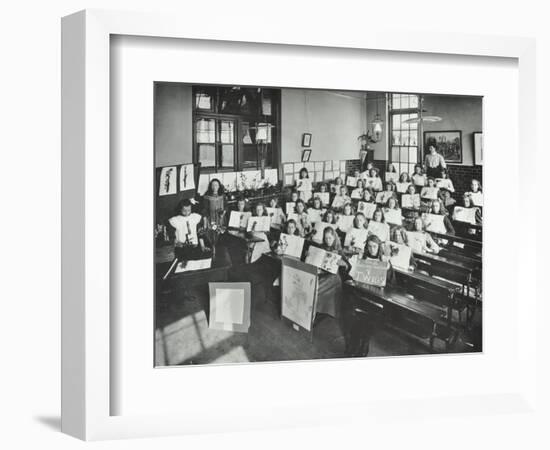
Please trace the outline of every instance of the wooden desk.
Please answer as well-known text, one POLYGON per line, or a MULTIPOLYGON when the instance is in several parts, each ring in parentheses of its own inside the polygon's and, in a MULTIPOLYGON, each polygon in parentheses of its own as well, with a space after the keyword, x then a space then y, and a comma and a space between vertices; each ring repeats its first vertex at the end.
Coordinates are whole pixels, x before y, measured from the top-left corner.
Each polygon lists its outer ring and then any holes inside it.
POLYGON ((441 339, 447 347, 455 341, 458 335, 458 330, 452 326, 450 318, 445 309, 419 297, 415 297, 399 286, 387 286, 383 288, 356 283, 352 280, 347 280, 344 285, 349 301, 360 308, 362 304, 370 308, 374 304, 380 307, 385 321, 392 325, 423 338, 428 338, 430 346, 433 350, 433 343, 436 338, 441 339))
POLYGON ((242 251, 241 256, 233 254, 231 258, 235 265, 243 263, 248 264, 250 261, 255 244, 263 241, 263 239, 256 237, 245 231, 232 229, 227 229, 223 236, 224 236, 224 240, 222 242, 229 247, 234 247, 238 251, 242 251), (243 253, 244 255, 244 261, 241 260, 243 253))
POLYGON ((482 253, 482 242, 475 240, 455 235, 451 235, 440 233, 431 232, 432 236, 440 241, 441 240, 447 241, 447 244, 438 244, 451 253, 460 254, 481 261, 482 253))
POLYGON ((457 234, 458 235, 466 238, 472 240, 482 241, 482 225, 476 225, 464 222, 453 220, 452 223, 454 227, 457 234))
POLYGON ((174 273, 175 267, 164 281, 163 278, 170 267, 173 261, 157 263, 155 269, 157 293, 167 294, 178 290, 185 291, 192 287, 204 285, 210 282, 223 282, 228 280, 228 271, 231 266, 231 261, 228 253, 223 247, 216 250, 216 255, 212 262, 211 268, 178 273, 174 273))

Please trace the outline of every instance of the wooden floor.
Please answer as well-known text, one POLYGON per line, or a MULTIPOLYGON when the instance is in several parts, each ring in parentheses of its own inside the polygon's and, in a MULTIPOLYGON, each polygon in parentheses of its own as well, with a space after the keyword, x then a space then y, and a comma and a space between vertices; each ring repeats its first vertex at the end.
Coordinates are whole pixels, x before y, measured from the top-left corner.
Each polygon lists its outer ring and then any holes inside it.
MULTIPOLYGON (((307 337, 298 333, 281 321, 276 300, 276 294, 252 290, 251 326, 248 333, 240 333, 208 329, 208 285, 183 294, 179 292, 158 300, 156 313, 155 348, 155 360, 157 366, 173 365, 242 363, 254 361, 283 361, 339 358, 344 357, 344 338, 337 320, 327 316, 318 316, 314 329, 312 341, 307 337)), ((369 357, 376 356, 409 355, 431 353, 427 343, 392 329, 386 327, 380 329, 371 342, 369 357)), ((481 340, 480 312, 473 330, 463 332, 452 352, 464 352, 479 351, 481 340)), ((436 351, 444 352, 443 347, 436 347, 436 351)))

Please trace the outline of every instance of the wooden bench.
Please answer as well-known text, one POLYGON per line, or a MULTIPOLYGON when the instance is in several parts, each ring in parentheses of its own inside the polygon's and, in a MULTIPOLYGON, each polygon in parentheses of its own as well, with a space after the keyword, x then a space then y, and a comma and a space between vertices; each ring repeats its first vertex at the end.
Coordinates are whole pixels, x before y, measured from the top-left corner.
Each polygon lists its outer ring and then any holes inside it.
POLYGON ((455 342, 459 332, 452 324, 446 308, 432 303, 424 298, 412 295, 400 286, 387 286, 382 288, 357 283, 349 279, 343 286, 348 299, 354 307, 360 309, 367 304, 371 309, 373 304, 379 305, 382 311, 381 316, 386 323, 424 339, 429 339, 429 346, 433 351, 433 343, 436 338, 445 342, 446 349, 455 342))

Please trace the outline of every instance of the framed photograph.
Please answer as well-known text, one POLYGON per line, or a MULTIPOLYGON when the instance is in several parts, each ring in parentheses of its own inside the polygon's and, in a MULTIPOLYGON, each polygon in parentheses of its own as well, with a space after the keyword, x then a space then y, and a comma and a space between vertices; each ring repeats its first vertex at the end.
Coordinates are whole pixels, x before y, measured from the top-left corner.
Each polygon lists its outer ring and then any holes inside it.
POLYGON ((312 134, 310 133, 304 133, 302 136, 302 147, 309 147, 311 146, 312 134))
MULTIPOLYGON (((92 10, 69 15, 62 20, 62 414, 61 431, 84 440, 97 440, 296 427, 342 423, 375 423, 383 410, 384 421, 396 429, 403 427, 403 416, 434 423, 443 417, 482 429, 502 416, 539 418, 546 408, 540 394, 537 343, 541 313, 536 284, 524 281, 538 271, 536 245, 517 245, 511 258, 501 258, 503 242, 509 242, 509 232, 492 212, 482 226, 491 236, 483 246, 483 293, 488 300, 475 317, 483 321, 483 334, 460 335, 459 344, 475 341, 475 351, 451 355, 439 341, 434 351, 427 344, 434 328, 430 326, 424 341, 395 346, 394 357, 346 356, 345 339, 333 318, 335 293, 341 287, 339 275, 325 272, 319 278, 314 310, 326 315, 318 329, 310 319, 312 273, 308 272, 304 303, 297 308, 292 295, 286 297, 285 311, 322 338, 321 325, 337 338, 314 355, 311 342, 285 341, 284 330, 295 336, 276 316, 281 303, 251 290, 251 321, 248 333, 211 329, 205 319, 210 303, 205 283, 228 283, 238 270, 226 256, 225 238, 236 240, 234 248, 244 248, 241 276, 249 276, 255 263, 245 266, 248 248, 265 248, 261 286, 274 287, 269 268, 279 262, 261 233, 221 235, 225 227, 216 196, 206 206, 175 202, 160 211, 154 208, 161 191, 153 168, 179 167, 203 156, 208 164, 193 181, 199 186, 203 175, 257 170, 258 154, 268 159, 271 146, 280 145, 281 153, 271 153, 281 174, 293 178, 284 165, 299 160, 302 148, 296 148, 304 129, 322 129, 288 121, 288 109, 278 116, 283 106, 304 118, 304 96, 326 97, 322 113, 343 102, 350 116, 332 115, 326 126, 345 134, 336 144, 332 134, 316 142, 316 154, 339 174, 333 160, 357 162, 357 137, 364 132, 367 94, 379 88, 409 109, 414 93, 442 92, 451 96, 475 96, 482 99, 484 144, 498 150, 499 158, 488 158, 482 169, 486 208, 534 224, 538 208, 532 195, 497 196, 503 173, 510 173, 510 161, 520 161, 522 154, 510 135, 521 136, 522 148, 536 148, 535 44, 529 39, 393 31, 389 33, 340 27, 338 33, 326 33, 330 20, 304 22, 307 27, 281 29, 280 23, 262 23, 262 34, 253 28, 235 28, 235 20, 223 20, 212 30, 205 30, 203 21, 176 14, 150 14, 92 10), (172 263, 175 253, 200 257, 201 248, 186 242, 187 228, 174 226, 166 238, 152 239, 156 219, 182 213, 192 226, 208 210, 207 242, 215 248, 211 267, 178 273, 163 282, 160 268, 172 263), (272 132, 249 153, 239 130, 241 115, 273 124, 272 132), (185 120, 175 121, 174 113, 155 109, 179 99, 196 106, 193 87, 215 85, 218 93, 199 99, 199 110, 184 111, 185 120), (255 307, 276 312, 270 318, 273 332, 267 352, 255 352, 261 320, 255 321, 255 307), (333 390, 334 380, 354 380, 377 389, 358 389, 357 383, 343 383, 333 390), (185 138, 181 146, 163 138, 166 131, 185 138), (170 368, 157 363, 162 352, 169 353, 170 368), (221 167, 230 160, 255 167, 221 167), (193 118, 214 119, 198 128, 193 118), (270 116, 262 99, 269 96, 270 116), (289 103, 288 91, 299 91, 289 103), (198 130, 201 134, 196 142, 190 139, 198 130), (434 67, 439 77, 431 85, 434 67), (394 76, 399 65, 404 76, 394 76)), ((409 311, 432 311, 437 329, 470 330, 467 326, 456 327, 459 311, 413 304, 409 311)), ((507 182, 507 189, 526 194, 537 190, 530 164, 521 164, 507 182)), ((243 297, 223 294, 224 318, 233 321, 241 312, 226 305, 243 297)), ((163 201, 177 200, 179 180, 169 173, 169 187, 163 201)), ((433 427, 431 439, 448 440, 449 427, 433 427)), ((375 340, 371 349, 404 339, 393 335, 375 340)), ((463 162, 473 160, 469 143, 461 149, 463 162)), ((289 291, 302 296, 298 275, 289 291)), ((433 283, 433 277, 417 276, 416 282, 433 283)), ((411 164, 409 148, 402 164, 411 164)), ((236 202, 224 205, 237 212, 236 202)), ((311 121, 324 121, 311 112, 311 121)), ((360 342, 354 351, 364 355, 360 342)))
POLYGON ((438 153, 442 155, 447 163, 452 164, 459 164, 463 162, 462 145, 462 131, 458 130, 454 130, 452 131, 424 131, 424 157, 429 151, 429 147, 433 145, 438 153))
POLYGON ((304 149, 302 152, 302 162, 308 162, 310 158, 312 149, 304 149))

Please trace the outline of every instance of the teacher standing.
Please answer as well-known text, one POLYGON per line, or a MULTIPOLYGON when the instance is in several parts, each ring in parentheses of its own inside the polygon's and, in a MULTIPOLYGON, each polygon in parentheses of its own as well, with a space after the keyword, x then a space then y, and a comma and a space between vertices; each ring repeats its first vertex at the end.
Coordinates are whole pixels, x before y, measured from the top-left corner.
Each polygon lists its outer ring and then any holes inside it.
POLYGON ((444 157, 436 151, 435 145, 430 145, 428 153, 426 154, 424 163, 426 175, 429 177, 438 178, 442 178, 442 169, 446 169, 446 165, 444 157))

